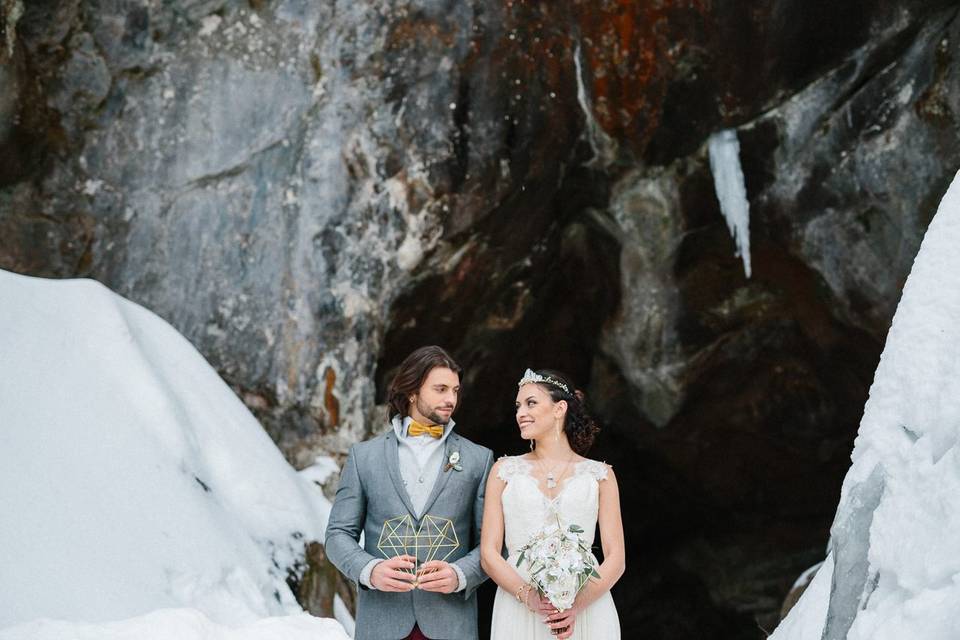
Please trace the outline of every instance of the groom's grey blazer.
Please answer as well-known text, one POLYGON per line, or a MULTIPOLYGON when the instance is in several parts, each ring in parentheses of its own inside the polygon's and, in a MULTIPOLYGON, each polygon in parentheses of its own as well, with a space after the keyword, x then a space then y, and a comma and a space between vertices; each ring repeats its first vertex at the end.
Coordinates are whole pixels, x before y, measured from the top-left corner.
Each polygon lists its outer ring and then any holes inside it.
POLYGON ((400 476, 397 435, 392 430, 370 440, 352 445, 341 474, 340 483, 328 522, 325 545, 327 556, 340 571, 359 586, 355 640, 399 640, 407 637, 415 623, 430 640, 478 640, 476 589, 487 577, 480 566, 479 543, 486 479, 493 462, 493 452, 452 432, 446 437, 443 465, 422 514, 452 520, 460 546, 447 560, 463 571, 467 588, 447 595, 416 589, 405 594, 368 589, 359 583, 360 572, 372 559, 384 557, 376 548, 385 520, 409 514, 418 528, 421 524, 400 476), (449 456, 459 450, 461 471, 446 468, 449 456), (361 532, 365 535, 363 548, 358 544, 361 532))

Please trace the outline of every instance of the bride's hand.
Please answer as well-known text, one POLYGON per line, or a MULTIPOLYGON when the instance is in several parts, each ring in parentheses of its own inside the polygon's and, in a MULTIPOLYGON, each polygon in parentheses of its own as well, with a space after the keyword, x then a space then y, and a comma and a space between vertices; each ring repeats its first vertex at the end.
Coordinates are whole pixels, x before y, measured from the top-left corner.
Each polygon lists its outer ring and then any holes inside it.
POLYGON ((556 608, 547 597, 540 595, 535 590, 531 590, 530 594, 528 597, 528 606, 533 612, 539 614, 544 621, 547 617, 556 612, 556 608))
POLYGON ((551 607, 551 612, 555 612, 548 616, 546 622, 552 633, 556 634, 557 640, 564 640, 571 637, 575 624, 575 620, 578 610, 576 606, 572 608, 561 612, 556 612, 557 610, 551 607), (563 632, 558 632, 561 628, 563 632))

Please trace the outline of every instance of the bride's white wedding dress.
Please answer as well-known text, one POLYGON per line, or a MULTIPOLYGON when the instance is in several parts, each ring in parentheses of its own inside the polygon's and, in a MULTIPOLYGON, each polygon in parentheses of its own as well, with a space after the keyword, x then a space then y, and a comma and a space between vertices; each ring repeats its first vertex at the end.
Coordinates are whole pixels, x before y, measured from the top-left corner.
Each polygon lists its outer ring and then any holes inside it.
MULTIPOLYGON (((547 498, 540 489, 537 481, 531 474, 533 464, 520 456, 502 458, 497 474, 506 484, 501 497, 504 521, 505 543, 509 555, 507 561, 524 579, 529 578, 524 567, 516 567, 518 551, 545 523, 554 521, 558 515, 563 528, 575 523, 584 530, 584 542, 592 547, 597 523, 599 503, 599 483, 607 477, 607 465, 587 459, 576 464, 570 477, 565 479, 554 499, 547 498)), ((549 640, 555 637, 539 615, 530 611, 511 594, 498 587, 493 608, 491 628, 491 640, 549 640)), ((572 640, 618 640, 620 636, 620 625, 613 599, 608 591, 576 617, 572 640)))

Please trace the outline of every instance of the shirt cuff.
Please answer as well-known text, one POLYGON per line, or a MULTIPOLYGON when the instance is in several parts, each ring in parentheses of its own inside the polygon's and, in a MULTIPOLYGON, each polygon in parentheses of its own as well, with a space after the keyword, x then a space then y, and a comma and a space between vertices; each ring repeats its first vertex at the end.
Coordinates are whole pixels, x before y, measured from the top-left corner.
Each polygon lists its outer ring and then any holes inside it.
POLYGON ((376 589, 371 582, 371 576, 373 568, 378 564, 384 560, 376 558, 366 564, 360 573, 359 580, 361 584, 369 589, 376 589))
POLYGON ((457 575, 458 579, 458 585, 454 592, 460 592, 465 590, 466 586, 466 578, 464 573, 460 567, 455 564, 449 565, 453 568, 457 575))

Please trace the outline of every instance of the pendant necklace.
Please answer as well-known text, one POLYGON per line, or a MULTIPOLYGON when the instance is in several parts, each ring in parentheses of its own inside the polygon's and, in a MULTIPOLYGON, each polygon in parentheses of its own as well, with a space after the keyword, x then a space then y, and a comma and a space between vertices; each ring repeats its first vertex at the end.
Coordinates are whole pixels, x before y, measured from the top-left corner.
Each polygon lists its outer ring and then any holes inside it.
MULTIPOLYGON (((559 463, 555 463, 550 469, 545 471, 546 485, 547 489, 555 489, 559 481, 565 474, 567 469, 574 456, 570 456, 564 465, 561 473, 559 477, 554 476, 554 470, 559 463)), ((539 456, 535 459, 542 472, 544 471, 544 467, 539 456)))

